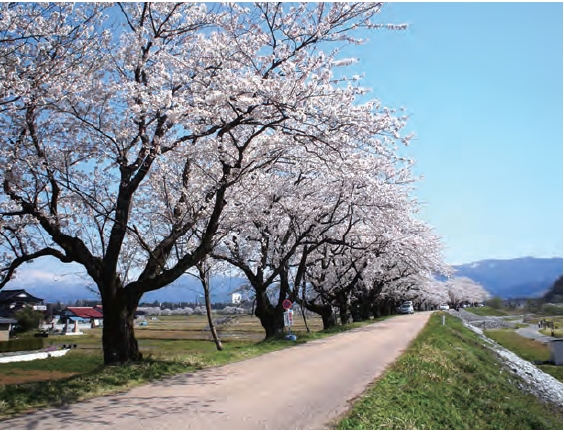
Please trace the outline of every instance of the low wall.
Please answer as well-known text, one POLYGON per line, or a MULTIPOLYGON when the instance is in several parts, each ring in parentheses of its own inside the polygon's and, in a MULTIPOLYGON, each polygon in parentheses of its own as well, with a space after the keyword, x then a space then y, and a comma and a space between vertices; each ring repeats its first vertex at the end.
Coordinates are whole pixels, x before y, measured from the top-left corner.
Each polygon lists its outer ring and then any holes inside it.
POLYGON ((61 350, 37 352, 22 354, 15 355, 11 356, 4 356, 0 357, 0 363, 18 362, 25 361, 29 361, 39 359, 45 359, 51 357, 60 357, 65 355, 71 349, 61 349, 61 350))
MULTIPOLYGON (((46 325, 42 325, 39 327, 41 330, 50 331, 57 330, 60 332, 62 332, 66 325, 62 324, 58 324, 53 327, 50 323, 46 325)), ((81 322, 78 327, 80 331, 81 330, 91 329, 91 324, 87 323, 82 324, 81 322)), ((74 324, 68 326, 69 331, 73 331, 74 329, 74 324)))
POLYGON ((552 363, 553 361, 555 365, 563 365, 563 340, 561 339, 554 339, 549 342, 550 348, 550 356, 552 363))

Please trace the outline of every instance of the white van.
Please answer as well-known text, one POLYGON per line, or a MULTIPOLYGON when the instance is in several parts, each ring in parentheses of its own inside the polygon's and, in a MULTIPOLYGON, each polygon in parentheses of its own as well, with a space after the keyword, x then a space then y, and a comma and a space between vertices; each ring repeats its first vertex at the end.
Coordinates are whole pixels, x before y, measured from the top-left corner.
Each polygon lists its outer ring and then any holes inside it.
POLYGON ((398 309, 401 314, 414 314, 414 309, 412 301, 406 301, 398 309))

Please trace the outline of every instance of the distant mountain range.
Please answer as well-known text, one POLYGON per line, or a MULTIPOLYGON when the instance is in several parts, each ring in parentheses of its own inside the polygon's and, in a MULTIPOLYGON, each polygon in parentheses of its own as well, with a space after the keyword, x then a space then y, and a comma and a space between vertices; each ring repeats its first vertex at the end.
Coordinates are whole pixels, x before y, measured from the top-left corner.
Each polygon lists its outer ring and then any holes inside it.
POLYGON ((492 259, 454 266, 456 271, 455 276, 462 276, 470 278, 479 283, 493 296, 497 296, 505 299, 510 298, 533 298, 540 297, 550 290, 554 283, 563 273, 563 258, 544 258, 524 257, 504 260, 492 259))
MULTIPOLYGON (((57 281, 46 280, 40 281, 28 281, 19 283, 7 288, 9 290, 23 288, 36 297, 43 299, 45 303, 53 303, 59 301, 65 303, 72 303, 78 300, 94 300, 101 299, 93 282, 86 288, 85 281, 63 280, 57 281)), ((185 302, 190 303, 203 302, 203 290, 199 281, 185 274, 172 284, 161 289, 147 293, 142 297, 141 302, 185 302)), ((231 301, 231 294, 246 280, 240 277, 219 275, 211 278, 211 299, 213 303, 227 303, 231 301)))

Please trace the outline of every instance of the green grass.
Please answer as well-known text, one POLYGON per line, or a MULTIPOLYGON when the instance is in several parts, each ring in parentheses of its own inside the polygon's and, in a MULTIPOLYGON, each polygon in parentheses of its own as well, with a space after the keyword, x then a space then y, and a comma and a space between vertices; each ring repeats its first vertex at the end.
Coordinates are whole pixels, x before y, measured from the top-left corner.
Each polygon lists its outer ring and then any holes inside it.
POLYGON ((0 363, 0 375, 8 375, 12 374, 16 371, 27 371, 38 370, 49 371, 66 372, 85 373, 102 366, 102 356, 98 353, 81 353, 71 350, 67 355, 60 357, 55 357, 47 359, 40 359, 24 362, 0 363))
POLYGON ((516 354, 523 359, 530 361, 547 361, 550 356, 550 349, 541 342, 523 337, 517 334, 513 330, 501 329, 490 330, 486 330, 485 335, 495 341, 502 346, 516 354))
POLYGON ((508 314, 509 313, 499 310, 486 306, 483 307, 478 307, 466 308, 465 311, 467 311, 476 315, 483 316, 507 316, 508 314))
POLYGON ((553 334, 550 329, 543 330, 545 329, 542 329, 538 331, 540 332, 540 333, 547 336, 551 336, 555 338, 563 338, 563 330, 561 329, 555 329, 553 334))
POLYGON ((447 314, 445 327, 441 325, 441 314, 434 314, 425 328, 408 349, 375 385, 360 399, 356 402, 348 415, 337 424, 337 429, 399 429, 403 430, 422 429, 430 430, 537 429, 562 429, 562 413, 560 409, 546 405, 533 396, 520 391, 517 384, 520 379, 504 369, 494 353, 487 349, 477 335, 463 326, 460 320, 447 314))
MULTIPOLYGON (((296 332, 299 339, 295 342, 283 340, 251 341, 223 341, 224 351, 217 351, 213 341, 189 339, 183 340, 170 339, 169 331, 163 331, 164 339, 139 339, 140 348, 145 357, 144 361, 121 366, 104 367, 100 341, 100 330, 93 330, 84 336, 76 337, 58 336, 50 339, 50 344, 59 345, 71 343, 77 343, 79 347, 63 357, 4 364, 0 364, 0 419, 15 415, 26 410, 49 406, 58 406, 101 395, 105 395, 128 389, 141 384, 173 375, 244 360, 270 352, 286 348, 387 319, 383 317, 375 320, 335 327, 330 330, 307 333, 303 331, 296 332), (19 377, 32 378, 31 382, 2 385, 2 380, 8 382, 19 377), (56 380, 48 380, 53 374, 56 380)), ((165 322, 171 324, 172 319, 165 322)))
POLYGON ((513 326, 517 329, 522 328, 527 328, 530 326, 528 325, 523 323, 511 322, 513 326))
POLYGON ((13 385, 0 386, 0 412, 2 418, 34 408, 63 405, 82 400, 86 398, 110 393, 126 389, 134 385, 143 383, 186 371, 192 371, 197 367, 187 362, 149 359, 135 364, 120 366, 102 367, 102 358, 90 359, 74 360, 82 364, 82 370, 91 370, 66 379, 42 381, 13 385))
POLYGON ((554 365, 542 364, 544 365, 537 365, 537 367, 546 373, 552 376, 561 382, 563 382, 563 367, 554 365))

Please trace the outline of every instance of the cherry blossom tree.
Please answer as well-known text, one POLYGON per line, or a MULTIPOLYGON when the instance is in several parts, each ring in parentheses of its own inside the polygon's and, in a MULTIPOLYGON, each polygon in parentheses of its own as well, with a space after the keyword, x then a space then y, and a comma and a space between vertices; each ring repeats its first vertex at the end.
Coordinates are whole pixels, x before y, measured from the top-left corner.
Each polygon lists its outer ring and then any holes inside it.
POLYGON ((247 278, 255 293, 256 307, 255 312, 265 330, 267 338, 280 333, 284 326, 282 303, 284 299, 297 300, 297 295, 293 287, 299 287, 304 274, 303 267, 296 263, 300 254, 311 251, 324 242, 334 241, 335 232, 334 228, 350 220, 350 200, 340 188, 342 181, 333 177, 328 170, 318 166, 313 173, 304 163, 312 158, 297 158, 293 159, 301 164, 290 163, 286 159, 267 172, 253 174, 253 189, 242 189, 238 199, 232 201, 224 213, 223 227, 229 232, 212 254, 214 258, 227 262, 240 270, 247 278), (298 268, 292 282, 289 281, 289 272, 292 267, 298 268), (277 295, 274 303, 269 293, 276 286, 277 295))
POLYGON ((213 248, 225 208, 237 196, 230 193, 237 184, 252 185, 252 173, 265 172, 271 165, 307 152, 319 164, 337 162, 346 149, 370 148, 376 155, 390 155, 405 121, 377 102, 359 103, 354 99, 365 92, 352 78, 336 77, 333 69, 351 64, 333 44, 357 43, 354 30, 386 27, 371 21, 382 5, 378 3, 257 4, 247 8, 236 4, 213 6, 192 3, 42 4, 3 3, 0 8, 0 183, 1 251, 0 289, 8 283, 19 266, 45 255, 81 265, 100 291, 104 312, 103 346, 105 363, 123 363, 141 358, 133 328, 133 315, 142 295, 172 283, 191 268, 202 262, 213 248))
POLYGON ((448 280, 446 283, 446 287, 448 291, 449 301, 450 305, 457 306, 465 302, 472 303, 478 303, 483 302, 490 295, 482 285, 467 277, 456 277, 448 280))
POLYGON ((352 315, 353 320, 364 320, 372 316, 376 317, 394 313, 398 304, 403 301, 412 299, 421 288, 418 282, 429 278, 433 275, 448 275, 450 271, 443 261, 441 255, 442 247, 439 240, 426 225, 414 219, 410 214, 416 210, 415 204, 405 194, 401 195, 397 184, 392 184, 395 194, 379 196, 372 193, 359 202, 357 212, 363 215, 362 221, 350 230, 344 243, 340 247, 326 246, 317 259, 308 270, 309 283, 311 284, 310 298, 306 305, 313 311, 326 316, 327 324, 332 324, 328 306, 339 309, 341 323, 347 323, 352 315), (387 197, 394 197, 394 200, 384 201, 387 197))

